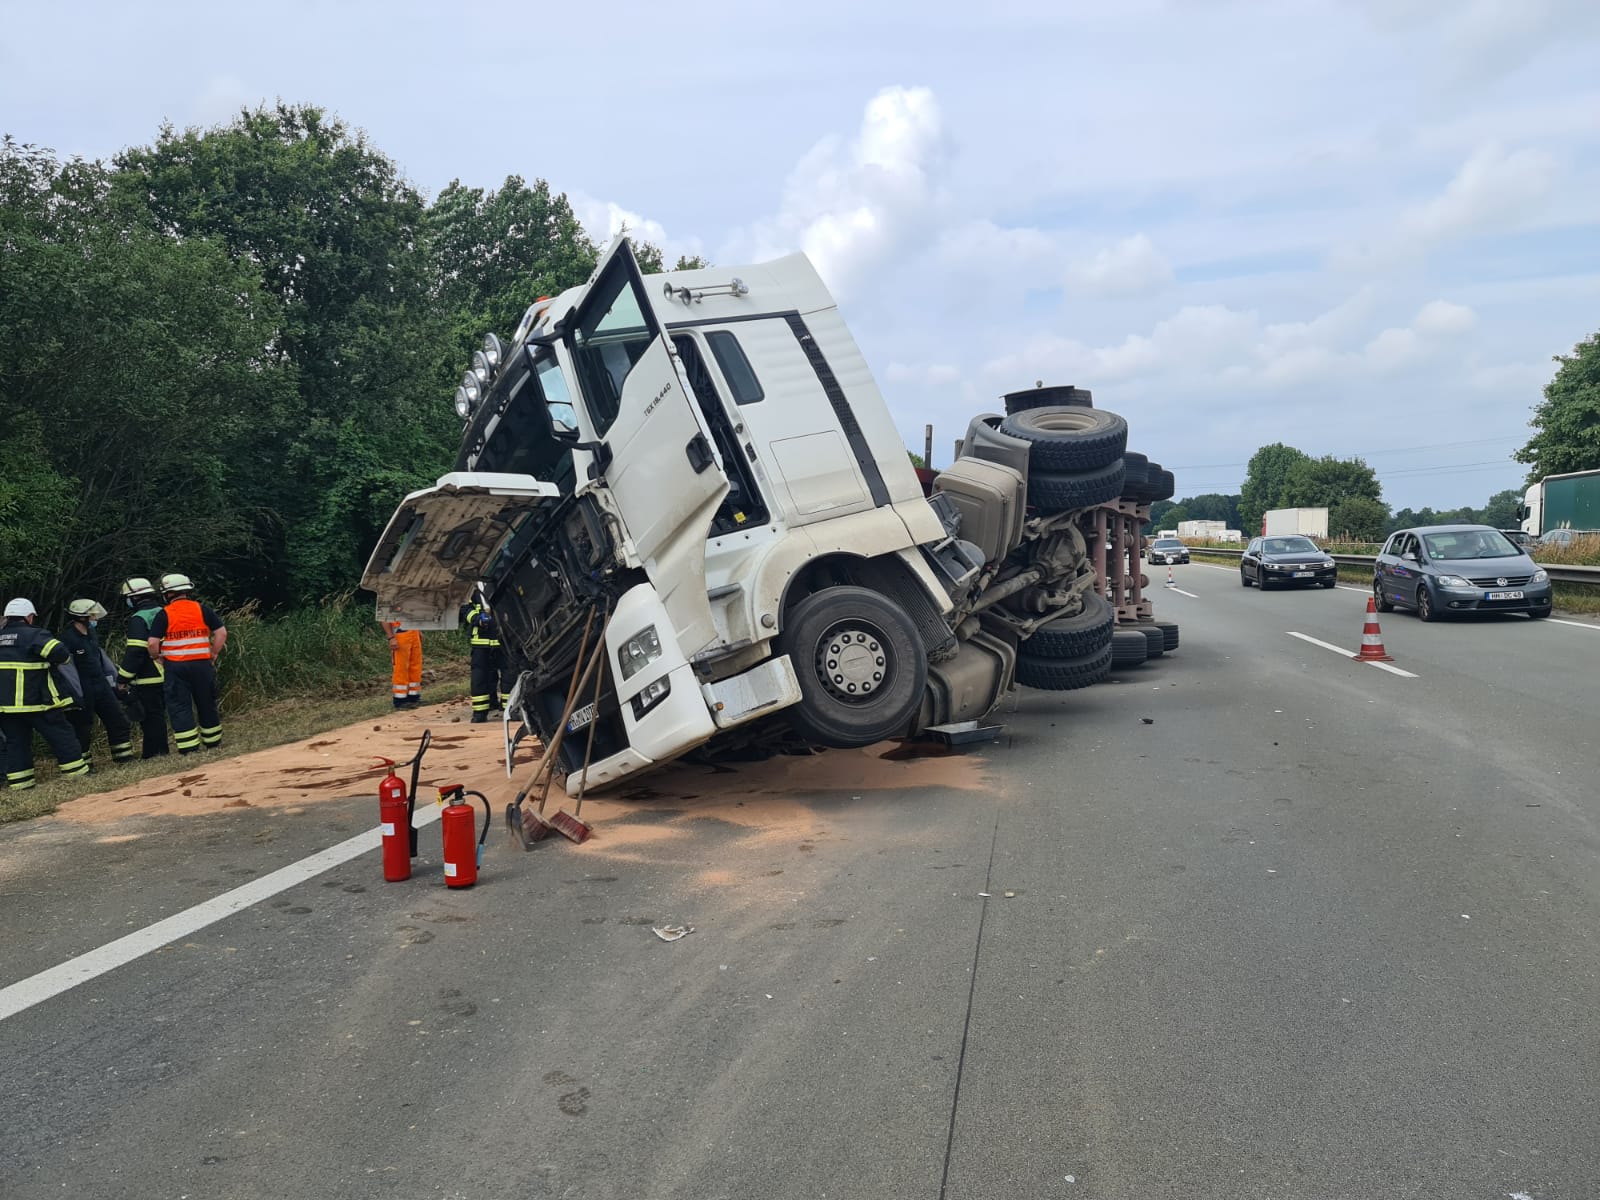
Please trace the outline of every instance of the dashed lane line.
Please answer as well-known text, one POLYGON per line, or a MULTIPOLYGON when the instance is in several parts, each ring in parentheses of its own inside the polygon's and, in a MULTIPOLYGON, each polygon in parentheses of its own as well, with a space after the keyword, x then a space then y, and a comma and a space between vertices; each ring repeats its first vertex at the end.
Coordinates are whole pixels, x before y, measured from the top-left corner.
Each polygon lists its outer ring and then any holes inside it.
MULTIPOLYGON (((1339 654, 1349 659, 1356 659, 1356 655, 1347 649, 1299 632, 1287 631, 1288 635, 1339 654)), ((1416 674, 1394 666, 1389 663, 1373 660, 1363 660, 1366 664, 1405 678, 1419 678, 1416 674)))
MULTIPOLYGON (((381 846, 381 832, 375 827, 271 873, 39 973, 0 989, 0 1022, 174 942, 381 846)), ((419 827, 437 820, 441 811, 436 805, 417 805, 413 822, 419 827)))
POLYGON ((1161 590, 1174 592, 1192 598, 1200 598, 1197 594, 1186 591, 1173 585, 1164 585, 1161 590))

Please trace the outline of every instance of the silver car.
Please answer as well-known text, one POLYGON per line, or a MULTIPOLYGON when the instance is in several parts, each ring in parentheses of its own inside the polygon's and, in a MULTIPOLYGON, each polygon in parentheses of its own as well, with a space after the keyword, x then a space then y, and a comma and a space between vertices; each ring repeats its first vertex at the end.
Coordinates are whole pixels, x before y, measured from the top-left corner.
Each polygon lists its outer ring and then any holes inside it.
POLYGON ((1496 529, 1482 525, 1440 525, 1400 530, 1391 535, 1377 558, 1373 587, 1378 611, 1389 612, 1397 605, 1414 608, 1422 621, 1430 621, 1455 612, 1520 612, 1539 619, 1551 613, 1553 590, 1547 573, 1496 529))

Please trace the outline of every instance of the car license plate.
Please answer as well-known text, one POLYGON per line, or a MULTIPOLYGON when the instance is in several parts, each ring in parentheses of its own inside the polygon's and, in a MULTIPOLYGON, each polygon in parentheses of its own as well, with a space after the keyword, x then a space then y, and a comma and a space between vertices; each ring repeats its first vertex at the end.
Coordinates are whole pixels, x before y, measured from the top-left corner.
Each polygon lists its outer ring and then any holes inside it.
POLYGON ((574 711, 569 720, 567 726, 568 732, 575 732, 586 727, 594 720, 596 712, 596 704, 590 703, 574 711))
POLYGON ((1492 591, 1486 593, 1486 599, 1490 601, 1509 600, 1519 600, 1524 599, 1524 592, 1520 590, 1513 590, 1509 591, 1492 591))
POLYGON ((1315 573, 1311 571, 1296 571, 1293 576, 1295 578, 1306 578, 1313 577, 1315 573))

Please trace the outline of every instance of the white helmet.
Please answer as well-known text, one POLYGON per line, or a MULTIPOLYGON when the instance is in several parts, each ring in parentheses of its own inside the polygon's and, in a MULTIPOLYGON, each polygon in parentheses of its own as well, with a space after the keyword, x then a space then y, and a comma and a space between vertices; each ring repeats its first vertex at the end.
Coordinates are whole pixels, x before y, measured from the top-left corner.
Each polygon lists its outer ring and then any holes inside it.
POLYGON ((167 573, 160 577, 160 589, 163 594, 190 592, 194 591, 194 585, 188 576, 180 573, 167 573))
POLYGON ((5 618, 20 617, 24 618, 37 615, 37 611, 32 602, 24 598, 19 597, 9 600, 5 606, 3 614, 5 618))

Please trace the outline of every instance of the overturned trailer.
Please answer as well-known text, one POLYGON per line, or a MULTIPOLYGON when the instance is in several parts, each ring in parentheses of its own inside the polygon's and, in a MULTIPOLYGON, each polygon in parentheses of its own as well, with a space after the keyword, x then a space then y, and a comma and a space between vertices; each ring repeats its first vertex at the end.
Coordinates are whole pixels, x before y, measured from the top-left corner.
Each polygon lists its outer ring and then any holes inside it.
POLYGON ((868 368, 823 282, 801 254, 750 267, 642 274, 626 237, 610 244, 586 284, 531 307, 508 344, 489 336, 456 396, 466 426, 455 470, 402 501, 374 551, 361 582, 377 594, 378 616, 425 629, 453 629, 463 599, 481 585, 519 678, 510 713, 548 743, 565 719, 561 764, 573 789, 584 755, 590 790, 688 754, 746 757, 805 746, 855 747, 986 716, 1016 683, 1059 689, 1086 686, 1109 672, 1117 604, 1127 611, 1125 582, 1109 575, 1099 506, 1125 504, 1127 423, 1090 406, 1019 403, 1014 414, 975 419, 962 456, 923 486, 868 368), (568 702, 592 630, 605 650, 594 700, 568 702))

